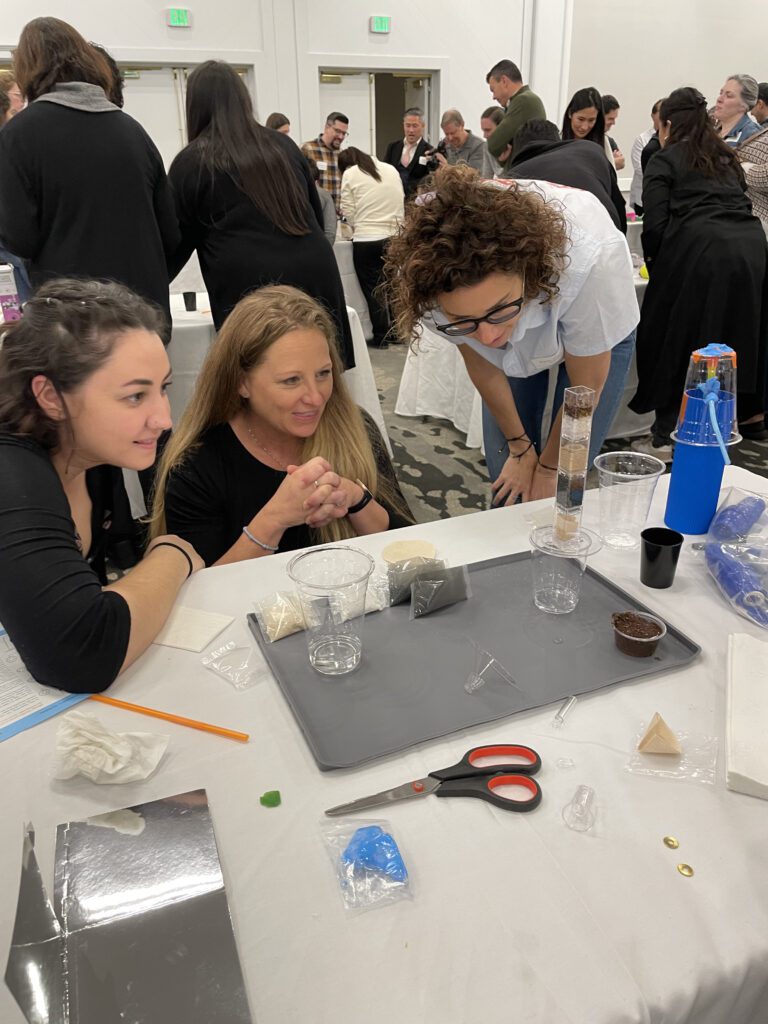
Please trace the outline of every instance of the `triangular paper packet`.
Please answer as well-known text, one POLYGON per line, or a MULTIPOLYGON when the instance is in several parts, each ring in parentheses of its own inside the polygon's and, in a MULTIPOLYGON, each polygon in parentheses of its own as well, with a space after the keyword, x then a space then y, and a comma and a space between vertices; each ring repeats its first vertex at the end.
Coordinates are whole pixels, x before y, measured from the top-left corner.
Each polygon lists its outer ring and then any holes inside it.
POLYGON ((637 748, 640 752, 647 753, 673 755, 681 753, 681 747, 677 737, 657 711, 653 717, 645 733, 639 742, 637 748))

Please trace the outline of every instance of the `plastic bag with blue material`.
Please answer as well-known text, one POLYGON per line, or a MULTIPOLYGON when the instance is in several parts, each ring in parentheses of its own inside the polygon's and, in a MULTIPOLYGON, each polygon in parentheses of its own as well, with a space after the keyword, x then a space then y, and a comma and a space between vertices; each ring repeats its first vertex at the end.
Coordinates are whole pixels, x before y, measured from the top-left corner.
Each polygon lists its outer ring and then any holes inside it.
POLYGON ((349 911, 360 912, 405 898, 412 898, 411 881, 403 858, 388 821, 350 819, 330 826, 323 822, 323 838, 334 868, 345 908, 349 911))
POLYGON ((705 557, 707 568, 721 593, 737 613, 764 628, 768 628, 768 498, 736 488, 731 488, 720 505, 712 521, 705 545, 705 557))

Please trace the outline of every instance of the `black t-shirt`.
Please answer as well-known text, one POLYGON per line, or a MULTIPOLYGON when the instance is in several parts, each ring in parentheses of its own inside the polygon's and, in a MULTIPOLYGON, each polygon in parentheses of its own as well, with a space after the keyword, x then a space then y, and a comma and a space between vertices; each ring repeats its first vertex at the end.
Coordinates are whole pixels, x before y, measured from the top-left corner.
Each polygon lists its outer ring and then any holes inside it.
MULTIPOLYGON (((286 472, 269 467, 250 454, 227 423, 210 428, 204 435, 200 444, 170 476, 165 495, 166 530, 189 541, 209 566, 214 563, 239 539, 243 528, 272 497, 286 476, 286 472)), ((365 424, 371 440, 379 474, 386 477, 399 492, 393 468, 380 434, 372 420, 364 413, 365 424)), ((294 550, 318 543, 316 531, 302 525, 286 529, 279 543, 280 551, 294 550)), ((391 529, 411 525, 410 521, 388 508, 391 529)))
POLYGON ((66 495, 46 451, 32 440, 0 433, 0 621, 31 674, 41 683, 71 692, 101 692, 114 681, 125 658, 130 632, 130 610, 122 595, 103 591, 106 533, 114 527, 115 516, 122 513, 119 487, 120 471, 104 465, 87 471, 86 480, 92 503, 92 545, 87 557, 82 553, 66 495))

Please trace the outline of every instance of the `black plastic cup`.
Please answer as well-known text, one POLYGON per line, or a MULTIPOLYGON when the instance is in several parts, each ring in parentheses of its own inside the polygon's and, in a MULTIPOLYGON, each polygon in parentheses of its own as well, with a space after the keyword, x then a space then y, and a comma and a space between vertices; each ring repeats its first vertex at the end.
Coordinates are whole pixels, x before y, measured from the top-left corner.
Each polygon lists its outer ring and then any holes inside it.
POLYGON ((197 299, 195 291, 188 291, 183 293, 183 297, 185 309, 190 312, 197 310, 197 299))
POLYGON ((641 532, 641 558, 640 579, 644 585, 657 589, 671 588, 674 579, 681 548, 684 538, 682 534, 674 530, 665 528, 647 528, 641 532))

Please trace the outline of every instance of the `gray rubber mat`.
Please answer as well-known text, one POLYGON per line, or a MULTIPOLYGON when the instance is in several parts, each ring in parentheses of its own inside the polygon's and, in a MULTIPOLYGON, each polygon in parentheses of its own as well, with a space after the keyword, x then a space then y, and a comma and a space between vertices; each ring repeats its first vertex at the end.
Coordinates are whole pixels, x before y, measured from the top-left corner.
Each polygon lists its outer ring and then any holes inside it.
POLYGON ((472 598, 410 622, 408 603, 366 616, 361 665, 352 674, 334 677, 319 675, 310 666, 303 632, 273 643, 265 641, 253 614, 248 622, 321 770, 355 766, 429 740, 561 699, 686 665, 700 652, 699 646, 667 623, 668 631, 652 658, 632 658, 615 648, 611 613, 626 610, 653 611, 589 568, 585 574, 580 602, 573 613, 553 617, 534 608, 531 594, 530 551, 469 565, 472 598), (500 661, 514 680, 514 687, 497 676, 470 694, 464 686, 473 670, 478 646, 500 661))

